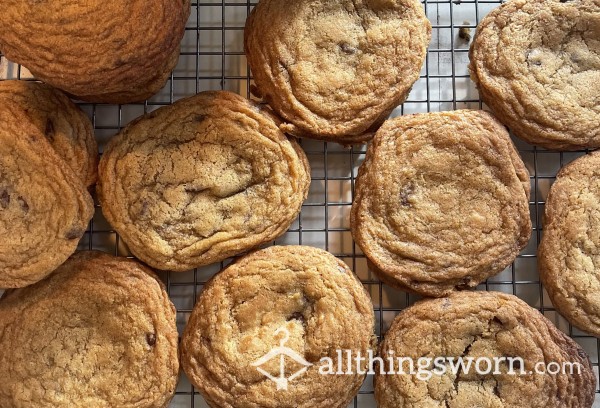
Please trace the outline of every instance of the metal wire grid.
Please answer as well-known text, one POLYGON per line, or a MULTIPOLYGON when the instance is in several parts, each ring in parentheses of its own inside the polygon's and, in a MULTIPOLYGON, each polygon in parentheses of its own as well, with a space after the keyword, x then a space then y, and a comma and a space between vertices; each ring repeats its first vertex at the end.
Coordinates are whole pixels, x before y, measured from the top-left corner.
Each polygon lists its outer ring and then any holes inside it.
MULTIPOLYGON (((92 119, 101 151, 109 138, 138 116, 204 90, 226 89, 250 97, 251 76, 243 53, 243 31, 245 19, 255 3, 247 0, 227 1, 212 0, 193 3, 191 15, 182 44, 180 61, 166 86, 160 93, 144 103, 124 105, 80 104, 92 119)), ((418 296, 402 293, 383 285, 369 270, 364 256, 352 240, 349 225, 349 215, 358 168, 364 159, 365 146, 347 149, 335 144, 303 140, 302 144, 311 163, 313 181, 308 198, 298 219, 285 235, 273 243, 310 245, 328 250, 350 265, 371 295, 375 310, 377 335, 381 337, 399 311, 418 300, 418 296)), ((468 75, 468 41, 458 35, 461 28, 471 29, 473 35, 478 22, 502 1, 488 0, 424 0, 424 7, 433 27, 433 38, 422 73, 406 103, 395 111, 393 116, 409 113, 483 107, 476 90, 468 75)), ((532 240, 513 265, 481 285, 478 289, 501 291, 517 295, 542 312, 561 329, 573 337, 590 355, 597 378, 600 352, 600 340, 576 330, 557 314, 540 283, 536 263, 536 250, 543 231, 542 225, 545 201, 549 189, 560 167, 586 152, 559 153, 537 148, 514 139, 531 174, 532 194, 530 205, 533 227, 532 240)), ((225 262, 185 273, 161 273, 177 311, 178 329, 183 329, 197 297, 206 281, 229 262, 225 262)), ((96 213, 79 245, 80 250, 101 250, 123 256, 133 256, 102 215, 100 206, 96 204, 96 213)), ((183 374, 171 407, 208 407, 183 374)), ((30 79, 28 70, 7 61, 0 55, 0 79, 30 79)), ((356 408, 375 408, 372 379, 368 377, 359 394, 349 406, 356 408)), ((593 407, 600 408, 600 389, 593 407)))

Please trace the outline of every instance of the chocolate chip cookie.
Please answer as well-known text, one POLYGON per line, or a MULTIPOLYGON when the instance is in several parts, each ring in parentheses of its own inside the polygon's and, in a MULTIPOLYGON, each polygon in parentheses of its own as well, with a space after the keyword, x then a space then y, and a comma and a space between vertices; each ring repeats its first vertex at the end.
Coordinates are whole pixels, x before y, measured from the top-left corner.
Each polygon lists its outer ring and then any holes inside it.
POLYGON ((25 2, 18 0, 4 0, 0 17, 0 49, 7 58, 28 68, 35 77, 80 99, 93 102, 124 103, 141 101, 153 95, 163 87, 179 58, 179 47, 191 9, 189 0, 157 0, 149 2, 145 0, 94 0, 66 3, 60 0, 52 0, 25 2))
POLYGON ((424 300, 405 310, 398 315, 381 344, 380 354, 386 362, 384 371, 392 375, 375 375, 375 395, 379 408, 447 407, 452 408, 476 407, 513 408, 590 408, 594 401, 596 378, 587 355, 580 346, 560 331, 540 313, 515 296, 493 292, 465 292, 453 293, 448 298, 424 300), (461 357, 465 365, 472 361, 471 369, 463 368, 454 373, 450 366, 451 357, 456 364, 461 357), (421 359, 423 370, 411 369, 409 361, 414 361, 415 368, 420 358, 430 359, 431 365, 421 359), (407 358, 401 369, 397 357, 407 358), (569 370, 570 363, 575 367, 572 375, 569 370), (559 374, 549 374, 558 367, 559 374), (394 362, 393 368, 388 360, 390 356, 394 362), (438 357, 439 367, 433 364, 438 357))
POLYGON ((357 373, 346 375, 320 375, 319 363, 323 357, 332 358, 334 370, 338 368, 338 350, 350 350, 363 356, 374 346, 374 319, 373 306, 361 283, 347 266, 332 255, 320 249, 301 246, 267 248, 243 257, 217 275, 207 284, 197 302, 184 333, 182 341, 182 366, 191 382, 198 388, 210 406, 214 408, 268 407, 291 408, 345 408, 359 390, 365 376, 357 373), (281 375, 280 352, 285 352, 284 380, 272 381, 281 375))
POLYGON ((598 251, 600 247, 600 186, 598 182, 600 175, 600 153, 593 153, 576 160, 562 169, 551 189, 545 207, 545 215, 544 232, 539 249, 538 264, 542 280, 555 307, 563 315, 574 325, 583 330, 600 337, 600 281, 600 271, 597 267, 600 255, 598 251))
POLYGON ((520 137, 530 143, 550 149, 569 150, 600 147, 600 41, 600 3, 596 0, 510 0, 493 11, 480 23, 470 51, 472 79, 477 83, 482 98, 503 123, 507 125, 520 137))
POLYGON ((97 180, 98 149, 90 119, 63 93, 45 84, 37 82, 9 80, 11 81, 0 81, 0 104, 5 105, 10 104, 23 110, 28 118, 46 137, 56 152, 82 180, 86 186, 93 186, 97 180))
POLYGON ((359 171, 351 217, 352 235, 383 281, 397 288, 435 297, 444 296, 454 290, 473 287, 510 265, 529 240, 531 233, 529 206, 530 184, 529 175, 506 130, 493 116, 483 111, 463 110, 449 112, 409 115, 387 121, 378 132, 359 171))
POLYGON ((131 124, 112 140, 102 158, 99 171, 99 193, 104 215, 139 259, 158 269, 182 271, 220 261, 273 240, 285 232, 296 218, 307 195, 310 182, 310 173, 307 158, 297 143, 286 138, 269 114, 257 105, 237 95, 227 92, 204 92, 155 111, 131 124))
POLYGON ((245 48, 249 64, 259 93, 285 121, 281 126, 284 131, 297 136, 308 137, 349 144, 368 140, 396 106, 406 99, 413 84, 417 80, 426 55, 426 50, 431 38, 431 27, 419 0, 325 0, 311 1, 261 0, 248 17, 245 32, 245 48))
POLYGON ((19 107, 3 103, 0 107, 0 288, 20 287, 36 282, 46 276, 66 260, 75 250, 94 212, 93 201, 82 182, 56 153, 46 138, 19 107))
POLYGON ((0 301, 0 407, 54 407, 77 408, 81 407, 166 408, 175 391, 179 373, 178 350, 178 336, 175 319, 175 309, 168 297, 163 285, 149 269, 133 261, 94 252, 83 252, 75 255, 46 279, 26 288, 9 290, 0 301))

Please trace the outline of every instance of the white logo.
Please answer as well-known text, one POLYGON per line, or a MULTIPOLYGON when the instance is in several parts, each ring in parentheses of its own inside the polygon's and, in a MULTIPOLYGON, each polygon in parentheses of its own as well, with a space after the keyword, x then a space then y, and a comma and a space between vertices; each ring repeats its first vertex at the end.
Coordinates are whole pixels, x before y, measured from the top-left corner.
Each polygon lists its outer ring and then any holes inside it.
POLYGON ((284 337, 280 341, 280 345, 272 349, 265 355, 250 365, 257 368, 258 371, 277 384, 277 390, 287 390, 290 382, 305 373, 312 364, 305 359, 293 350, 285 346, 290 337, 289 331, 284 327, 279 327, 274 334, 276 336, 281 333, 284 333, 284 337), (274 358, 279 358, 279 376, 275 377, 265 370, 260 367, 274 358), (285 376, 285 358, 286 356, 304 367, 288 377, 285 376))

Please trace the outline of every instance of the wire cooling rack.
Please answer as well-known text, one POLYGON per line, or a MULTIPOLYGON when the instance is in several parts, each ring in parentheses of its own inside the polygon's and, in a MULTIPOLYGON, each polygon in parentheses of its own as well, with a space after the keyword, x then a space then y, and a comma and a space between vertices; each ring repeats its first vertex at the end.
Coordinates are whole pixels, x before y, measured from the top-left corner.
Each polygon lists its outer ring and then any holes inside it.
MULTIPOLYGON (((225 89, 250 98, 251 78, 243 51, 243 30, 246 18, 256 2, 237 0, 224 1, 208 0, 194 3, 182 44, 180 60, 167 85, 160 93, 144 103, 124 105, 80 104, 92 119, 101 151, 108 140, 124 126, 140 115, 201 91, 225 89)), ((298 219, 286 234, 274 243, 279 244, 301 244, 323 248, 333 253, 352 267, 372 297, 375 309, 377 336, 383 335, 398 312, 419 298, 400 292, 381 284, 368 269, 365 257, 353 242, 349 227, 349 216, 357 171, 364 158, 365 147, 344 148, 335 144, 303 140, 302 145, 310 159, 313 181, 308 198, 298 219)), ((433 27, 432 40, 421 75, 406 103, 394 112, 394 116, 410 113, 482 107, 477 90, 468 75, 468 48, 478 22, 502 2, 485 0, 424 0, 424 7, 433 27)), ((573 337, 589 353, 597 377, 600 341, 575 329, 556 313, 539 280, 536 261, 536 250, 542 234, 542 221, 547 194, 559 168, 586 152, 560 153, 533 147, 515 138, 516 144, 531 174, 532 194, 530 205, 533 228, 532 240, 511 267, 481 285, 479 289, 505 292, 517 295, 542 312, 561 329, 573 337)), ((184 273, 161 273, 177 311, 178 328, 181 332, 205 282, 224 266, 227 262, 184 273)), ((126 246, 103 217, 98 205, 96 213, 79 246, 81 250, 100 250, 123 256, 131 256, 126 246)), ((171 407, 184 408, 208 407, 183 374, 171 407)), ((0 79, 28 79, 32 76, 27 70, 0 57, 0 79)), ((356 408, 375 408, 372 378, 368 378, 358 395, 350 406, 356 408)), ((598 391, 594 408, 600 408, 600 391, 598 391)))

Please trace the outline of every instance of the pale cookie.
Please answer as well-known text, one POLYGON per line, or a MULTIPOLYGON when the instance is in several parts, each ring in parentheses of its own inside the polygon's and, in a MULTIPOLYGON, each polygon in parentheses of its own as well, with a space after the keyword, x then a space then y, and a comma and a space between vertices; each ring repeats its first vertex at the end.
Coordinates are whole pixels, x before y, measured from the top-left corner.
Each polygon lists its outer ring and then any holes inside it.
POLYGON ((297 143, 287 139, 270 116, 257 105, 235 94, 227 92, 205 92, 162 108, 135 121, 112 140, 103 155, 99 171, 99 193, 104 215, 139 259, 158 269, 182 271, 224 260, 275 239, 286 231, 297 216, 308 193, 310 174, 307 158, 297 143))
POLYGON ((320 249, 300 246, 268 248, 243 257, 214 277, 205 287, 195 306, 182 338, 182 366, 188 377, 212 408, 346 408, 358 391, 365 377, 357 372, 339 375, 325 375, 320 373, 319 364, 323 357, 332 358, 334 370, 338 369, 338 350, 349 350, 355 355, 360 352, 364 358, 374 345, 374 319, 373 306, 361 283, 348 267, 332 255, 320 249), (289 379, 286 389, 280 388, 258 368, 275 377, 280 377, 280 358, 277 347, 282 345, 297 356, 285 356, 284 378, 289 379), (307 371, 294 376, 301 368, 307 371))
POLYGON ((261 0, 248 18, 245 33, 245 48, 249 64, 259 93, 285 121, 282 125, 283 130, 293 135, 328 140, 345 144, 367 141, 395 107, 404 102, 420 73, 431 37, 431 25, 425 15, 422 4, 417 0, 302 0, 298 1, 274 0, 261 0))
POLYGON ((22 408, 166 408, 175 391, 179 375, 178 348, 175 308, 169 299, 164 286, 149 269, 135 262, 97 252, 83 252, 75 255, 46 279, 26 288, 7 291, 0 302, 0 406, 22 408))
POLYGON ((472 79, 477 83, 483 101, 492 109, 499 119, 513 130, 515 134, 530 143, 551 149, 568 150, 600 147, 600 0, 510 0, 487 15, 479 25, 470 51, 472 79))
POLYGON ((561 170, 550 191, 545 207, 545 215, 544 230, 539 249, 538 264, 542 280, 555 307, 563 315, 574 325, 600 338, 600 270, 597 266, 600 260, 600 153, 593 153, 578 159, 561 170))
POLYGON ((482 111, 464 110, 404 116, 387 121, 378 132, 359 171, 351 217, 351 225, 353 236, 383 281, 395 287, 429 296, 444 296, 454 290, 474 287, 509 266, 529 240, 531 233, 529 206, 530 183, 529 175, 506 130, 492 115, 482 111))

